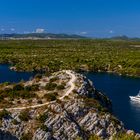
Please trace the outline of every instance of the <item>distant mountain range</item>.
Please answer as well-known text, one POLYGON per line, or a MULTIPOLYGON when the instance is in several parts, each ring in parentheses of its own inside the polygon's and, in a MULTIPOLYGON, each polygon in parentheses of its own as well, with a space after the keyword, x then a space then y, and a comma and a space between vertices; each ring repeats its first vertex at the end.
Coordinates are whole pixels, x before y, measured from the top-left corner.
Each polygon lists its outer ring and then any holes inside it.
POLYGON ((0 39, 82 39, 86 38, 86 37, 74 34, 71 35, 67 34, 60 34, 46 33, 30 33, 28 34, 0 34, 0 39))
MULTIPOLYGON (((21 40, 24 39, 22 40, 27 39, 35 39, 33 40, 42 39, 93 39, 91 38, 79 35, 73 34, 62 34, 46 33, 33 33, 23 34, 19 34, 13 33, 15 34, 0 34, 0 40, 19 40, 17 39, 21 40)), ((127 36, 123 35, 124 36, 116 36, 109 38, 105 38, 103 39, 110 40, 126 41, 140 41, 140 38, 131 38, 127 36)), ((95 39, 101 39, 99 38, 92 38, 95 39)))
POLYGON ((118 40, 131 41, 140 41, 140 38, 134 37, 135 38, 131 38, 127 36, 123 35, 124 36, 117 36, 109 38, 109 39, 114 40, 118 40))

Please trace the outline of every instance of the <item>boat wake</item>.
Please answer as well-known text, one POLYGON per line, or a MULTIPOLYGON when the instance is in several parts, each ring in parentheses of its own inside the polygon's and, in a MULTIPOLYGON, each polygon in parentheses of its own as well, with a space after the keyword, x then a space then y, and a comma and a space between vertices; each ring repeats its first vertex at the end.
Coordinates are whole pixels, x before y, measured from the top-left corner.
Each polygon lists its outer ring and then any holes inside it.
POLYGON ((129 96, 130 100, 135 102, 139 102, 140 104, 140 90, 138 94, 139 95, 133 96, 129 96))

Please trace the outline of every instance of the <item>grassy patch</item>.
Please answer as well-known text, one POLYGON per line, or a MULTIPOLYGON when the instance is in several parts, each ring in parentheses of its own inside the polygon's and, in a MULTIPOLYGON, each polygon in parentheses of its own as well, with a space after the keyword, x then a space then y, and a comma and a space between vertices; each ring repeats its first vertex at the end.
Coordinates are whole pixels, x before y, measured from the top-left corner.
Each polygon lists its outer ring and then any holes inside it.
POLYGON ((139 138, 137 138, 133 135, 129 135, 125 133, 120 133, 116 134, 113 138, 113 140, 139 140, 139 138))

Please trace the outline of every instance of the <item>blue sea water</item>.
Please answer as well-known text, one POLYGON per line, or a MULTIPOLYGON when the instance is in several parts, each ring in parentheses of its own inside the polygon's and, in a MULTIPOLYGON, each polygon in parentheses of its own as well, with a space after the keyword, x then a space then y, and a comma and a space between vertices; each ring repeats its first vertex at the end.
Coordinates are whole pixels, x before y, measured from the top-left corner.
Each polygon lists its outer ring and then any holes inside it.
MULTIPOLYGON (((129 96, 136 96, 138 93, 140 89, 140 78, 135 78, 120 76, 112 74, 104 73, 93 73, 89 72, 91 73, 85 73, 86 76, 92 81, 93 81, 95 88, 103 92, 111 99, 113 106, 113 112, 124 124, 127 129, 132 129, 140 133, 140 103, 132 102, 130 101, 129 96)), ((10 82, 14 83, 19 82, 22 80, 26 81, 28 80, 36 74, 32 72, 18 72, 12 71, 9 69, 9 65, 3 64, 1 65, 0 66, 0 83, 6 82, 10 82)))
POLYGON ((132 129, 140 133, 140 102, 134 102, 130 101, 129 96, 136 96, 138 93, 140 89, 140 78, 136 78, 121 76, 116 75, 112 74, 104 73, 87 73, 85 74, 94 84, 96 89, 97 89, 103 92, 111 99, 113 106, 113 112, 124 124, 127 129, 132 129))
POLYGON ((18 72, 12 71, 9 69, 9 65, 5 64, 1 64, 0 67, 0 83, 6 82, 10 82, 14 83, 19 82, 22 80, 27 81, 28 80, 36 74, 32 72, 18 72))

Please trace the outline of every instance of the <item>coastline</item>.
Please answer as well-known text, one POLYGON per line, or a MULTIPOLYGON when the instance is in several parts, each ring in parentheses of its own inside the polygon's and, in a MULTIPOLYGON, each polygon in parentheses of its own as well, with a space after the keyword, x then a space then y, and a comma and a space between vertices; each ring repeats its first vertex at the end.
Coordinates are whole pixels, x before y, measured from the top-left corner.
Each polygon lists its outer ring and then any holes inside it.
MULTIPOLYGON (((81 73, 81 72, 90 73, 90 72, 95 73, 105 73, 112 74, 120 76, 128 77, 133 78, 140 78, 140 75, 126 74, 128 73, 124 74, 118 72, 112 71, 105 71, 97 70, 99 71, 87 70, 89 69, 85 70, 82 70, 78 69, 80 70, 72 69, 75 71, 81 73)), ((45 72, 43 73, 48 72, 50 72, 46 70, 46 71, 43 69, 38 70, 34 70, 28 71, 20 69, 22 70, 17 69, 19 70, 17 70, 16 66, 10 66, 9 69, 17 72, 45 72)), ((9 65, 11 64, 7 64, 5 65, 9 65)))
MULTIPOLYGON (((111 108, 111 102, 109 98, 107 96, 100 92, 95 89, 93 83, 87 79, 88 78, 78 73, 72 71, 71 73, 76 76, 79 80, 80 85, 74 84, 71 85, 73 86, 69 89, 73 91, 74 85, 77 85, 76 92, 72 91, 74 92, 70 95, 70 98, 64 98, 63 102, 65 102, 62 104, 66 104, 67 107, 70 106, 70 110, 66 108, 66 110, 64 107, 64 117, 69 116, 70 121, 74 122, 72 121, 74 120, 70 118, 72 117, 76 118, 80 121, 77 122, 81 125, 79 126, 83 125, 83 123, 89 127, 84 128, 87 129, 89 131, 88 135, 94 133, 100 137, 105 138, 106 138, 113 136, 117 131, 117 133, 122 132, 128 135, 133 135, 137 137, 139 137, 139 134, 135 134, 134 131, 125 129, 123 125, 111 112, 109 114, 109 112, 111 108), (94 119, 90 119, 88 120, 94 121, 92 120, 96 121, 89 124, 91 124, 90 126, 88 125, 89 123, 85 123, 86 121, 87 117, 90 118, 92 115, 94 119), (80 110, 86 110, 86 112, 82 112, 86 115, 82 116, 80 114, 81 114, 80 110), (95 125, 96 127, 98 126, 99 128, 94 132, 95 125), (74 115, 75 114, 75 110, 76 111, 79 115, 78 116, 74 115), (105 123, 107 123, 108 129, 104 126, 106 126, 105 123), (112 126, 114 130, 110 131, 112 126), (82 107, 83 105, 83 108, 79 108, 78 110, 78 107, 82 107), (101 130, 100 125, 102 125, 102 129, 101 130), (71 116, 71 114, 72 112, 73 114, 73 116, 71 116), (107 122, 106 119, 103 118, 107 118, 107 122), (82 118, 82 122, 81 120, 82 118)), ((51 120, 55 119, 54 118, 55 112, 62 114, 61 110, 63 110, 63 106, 60 106, 57 102, 54 102, 50 103, 50 105, 47 103, 48 106, 54 106, 53 109, 54 109, 51 120)), ((87 137, 86 131, 85 131, 80 128, 80 133, 83 134, 84 139, 86 137, 87 137)), ((38 129, 36 130, 35 137, 41 136, 38 134, 40 133, 45 133, 38 129)), ((75 78, 72 78, 69 83, 73 83, 75 78)), ((11 123, 11 120, 9 120, 9 125, 13 125, 11 123)), ((35 110, 38 108, 35 108, 33 107, 31 110, 35 110)), ((56 118, 55 120, 58 124, 58 119, 56 118)), ((68 91, 68 93, 65 93, 69 95, 70 92, 68 91)), ((3 123, 7 124, 6 120, 3 123)), ((24 108, 17 108, 20 109, 26 109, 24 108)), ((47 125, 50 123, 44 123, 47 125)), ((40 106, 44 106, 43 105, 39 105, 40 106)), ((72 127, 70 123, 70 127, 72 127)), ((61 103, 60 100, 59 103, 61 103)), ((31 107, 27 108, 30 109, 30 108, 31 107)), ((64 97, 63 95, 62 98, 64 97)), ((38 107, 38 105, 36 107, 37 107, 38 107)))

